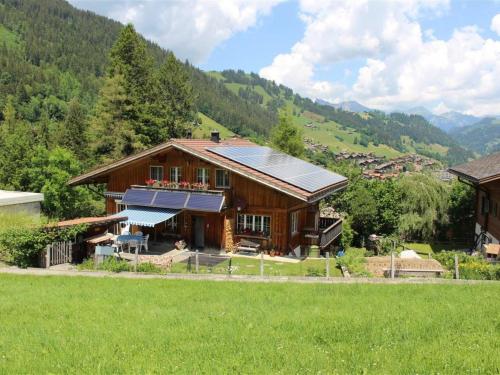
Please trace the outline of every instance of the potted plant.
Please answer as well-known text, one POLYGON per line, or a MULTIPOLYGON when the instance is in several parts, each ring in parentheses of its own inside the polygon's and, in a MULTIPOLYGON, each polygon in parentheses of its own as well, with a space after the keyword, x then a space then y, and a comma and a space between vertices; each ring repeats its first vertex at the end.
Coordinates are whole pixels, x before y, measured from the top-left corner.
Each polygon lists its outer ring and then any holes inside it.
POLYGON ((167 180, 162 180, 161 183, 161 187, 169 187, 170 182, 167 180))
POLYGON ((151 187, 156 183, 156 180, 152 179, 147 179, 145 182, 146 186, 151 187))
POLYGON ((276 251, 273 249, 271 249, 269 253, 270 256, 273 257, 276 255, 276 251))

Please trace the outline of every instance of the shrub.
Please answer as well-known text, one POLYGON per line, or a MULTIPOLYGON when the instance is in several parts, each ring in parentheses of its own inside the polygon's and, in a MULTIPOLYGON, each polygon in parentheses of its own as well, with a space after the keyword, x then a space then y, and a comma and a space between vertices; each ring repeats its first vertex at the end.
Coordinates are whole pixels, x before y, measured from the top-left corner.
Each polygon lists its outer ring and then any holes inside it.
POLYGON ((101 270, 112 272, 117 272, 115 273, 131 271, 132 269, 131 265, 125 260, 120 259, 113 257, 107 257, 100 265, 99 263, 98 269, 101 270))
POLYGON ((13 228, 3 231, 0 236, 0 258, 5 261, 23 268, 37 265, 39 256, 50 242, 49 234, 39 228, 21 228, 13 228))
POLYGON ((457 254, 459 263, 459 273, 461 279, 490 280, 500 280, 500 265, 488 263, 485 259, 480 256, 471 256, 461 252, 443 251, 434 255, 434 258, 440 262, 445 268, 451 271, 454 271, 454 258, 457 254))
POLYGON ((84 270, 93 270, 95 269, 94 260, 91 258, 86 258, 82 263, 77 266, 77 269, 81 271, 84 270))
POLYGON ((326 276, 326 270, 322 270, 317 268, 312 267, 308 267, 307 269, 306 276, 313 277, 319 277, 326 276))
POLYGON ((27 226, 13 227, 0 231, 0 259, 18 266, 24 268, 31 266, 37 266, 39 257, 45 250, 47 245, 53 242, 60 241, 66 241, 74 239, 80 233, 86 230, 88 226, 82 225, 72 227, 63 229, 46 227, 39 227, 27 226))
POLYGON ((337 258, 337 263, 339 266, 343 266, 347 268, 352 275, 363 276, 368 276, 368 274, 365 265, 366 261, 364 257, 365 253, 365 248, 349 248, 345 253, 345 255, 337 258))
POLYGON ((137 270, 138 272, 149 273, 161 273, 164 271, 160 267, 150 262, 145 262, 147 263, 141 263, 137 266, 137 270))

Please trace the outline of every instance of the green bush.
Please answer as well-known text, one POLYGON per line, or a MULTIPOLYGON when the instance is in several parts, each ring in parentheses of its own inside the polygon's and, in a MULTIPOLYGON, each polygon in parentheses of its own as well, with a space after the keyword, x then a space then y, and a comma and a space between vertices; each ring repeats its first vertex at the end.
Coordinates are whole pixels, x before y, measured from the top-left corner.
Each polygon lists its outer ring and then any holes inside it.
POLYGON ((99 263, 98 269, 106 271, 119 273, 120 272, 125 272, 133 270, 132 266, 125 260, 119 259, 115 257, 107 257, 100 265, 99 263))
POLYGON ((67 241, 72 240, 80 233, 86 230, 87 226, 82 225, 72 227, 63 229, 47 227, 39 227, 27 226, 13 227, 0 231, 0 260, 10 263, 23 268, 31 266, 37 266, 39 261, 39 257, 45 250, 47 245, 53 242, 60 241, 67 241))
POLYGON ((326 276, 326 270, 324 269, 320 269, 312 267, 308 267, 307 269, 306 276, 313 277, 322 277, 326 276))
POLYGON ((444 267, 450 271, 454 272, 454 259, 456 254, 458 256, 459 268, 459 274, 461 279, 488 280, 500 280, 500 265, 488 263, 482 256, 471 256, 463 252, 443 251, 434 255, 434 258, 440 262, 444 267))
POLYGON ((86 258, 82 263, 77 266, 77 269, 81 271, 84 270, 94 270, 95 268, 94 260, 91 258, 86 258))
POLYGON ((164 272, 163 269, 156 265, 152 263, 148 262, 144 263, 140 263, 137 267, 137 272, 150 273, 162 273, 164 272))
POLYGON ((345 255, 337 258, 337 263, 339 266, 343 266, 348 269, 351 274, 358 276, 367 276, 369 275, 365 267, 366 259, 364 258, 365 254, 365 248, 349 248, 345 253, 345 255))

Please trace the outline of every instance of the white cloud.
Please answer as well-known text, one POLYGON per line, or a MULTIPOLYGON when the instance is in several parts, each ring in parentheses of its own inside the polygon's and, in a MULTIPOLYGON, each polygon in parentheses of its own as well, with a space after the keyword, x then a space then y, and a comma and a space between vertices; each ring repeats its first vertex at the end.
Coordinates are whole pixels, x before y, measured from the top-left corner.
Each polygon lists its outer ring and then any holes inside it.
POLYGON ((92 10, 124 23, 133 23, 137 30, 147 38, 172 51, 178 56, 183 59, 187 58, 192 62, 196 64, 203 62, 216 46, 228 39, 236 33, 246 30, 255 25, 260 17, 269 13, 274 6, 282 0, 258 0, 250 2, 243 0, 172 0, 168 1, 154 0, 114 0, 108 1, 86 0, 69 0, 72 4, 78 7, 92 10))
POLYGON ((498 34, 500 37, 500 13, 499 13, 492 18, 491 24, 490 26, 491 30, 498 34))
POLYGON ((402 1, 376 2, 364 0, 346 2, 302 0, 301 5, 301 17, 307 25, 302 39, 293 46, 290 52, 277 55, 271 64, 259 72, 265 77, 289 85, 297 91, 313 98, 318 97, 330 100, 358 100, 364 104, 375 108, 384 109, 421 105, 439 109, 448 108, 481 115, 490 114, 500 114, 500 81, 494 78, 500 75, 500 41, 484 38, 478 28, 471 26, 456 30, 448 40, 439 40, 429 31, 423 31, 419 23, 420 17, 437 16, 446 11, 449 5, 447 1, 402 1), (323 66, 334 66, 339 62, 348 62, 354 59, 364 61, 351 87, 344 87, 324 79, 319 81, 315 79, 315 73, 323 66))

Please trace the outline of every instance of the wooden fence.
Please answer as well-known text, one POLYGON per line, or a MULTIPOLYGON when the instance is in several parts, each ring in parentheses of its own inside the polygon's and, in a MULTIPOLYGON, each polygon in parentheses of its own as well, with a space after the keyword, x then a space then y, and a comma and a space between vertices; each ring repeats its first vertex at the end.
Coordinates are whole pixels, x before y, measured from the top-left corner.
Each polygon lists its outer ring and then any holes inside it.
POLYGON ((69 241, 65 242, 57 242, 47 245, 44 257, 42 257, 42 267, 47 268, 51 266, 56 265, 72 262, 72 258, 73 244, 69 241))

